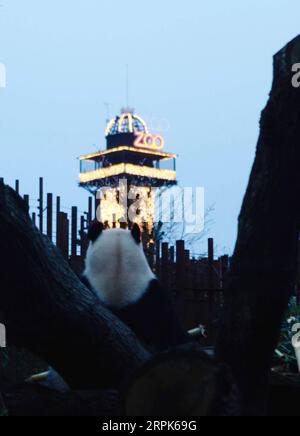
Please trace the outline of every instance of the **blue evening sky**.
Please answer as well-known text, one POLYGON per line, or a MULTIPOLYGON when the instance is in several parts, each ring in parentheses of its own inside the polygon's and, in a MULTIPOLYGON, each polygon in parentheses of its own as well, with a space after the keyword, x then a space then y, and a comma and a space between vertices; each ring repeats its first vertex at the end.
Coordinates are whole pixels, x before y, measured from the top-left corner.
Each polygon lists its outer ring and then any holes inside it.
POLYGON ((105 148, 104 131, 107 115, 106 102, 110 104, 109 113, 114 116, 125 103, 125 65, 130 64, 130 104, 157 129, 162 128, 167 143, 166 150, 179 154, 178 175, 181 186, 205 186, 207 206, 216 205, 212 217, 214 221, 209 234, 215 238, 219 253, 233 250, 236 234, 237 218, 254 156, 260 113, 266 102, 272 79, 272 55, 300 32, 300 0, 228 0, 208 1, 190 0, 114 1, 88 0, 1 0, 0 15, 0 62, 5 64, 7 69, 7 88, 0 90, 0 175, 12 184, 15 178, 21 179, 22 194, 30 194, 32 207, 37 205, 38 177, 45 176, 46 190, 62 196, 62 204, 66 207, 77 205, 85 211, 88 194, 77 187, 78 167, 77 156, 105 148))

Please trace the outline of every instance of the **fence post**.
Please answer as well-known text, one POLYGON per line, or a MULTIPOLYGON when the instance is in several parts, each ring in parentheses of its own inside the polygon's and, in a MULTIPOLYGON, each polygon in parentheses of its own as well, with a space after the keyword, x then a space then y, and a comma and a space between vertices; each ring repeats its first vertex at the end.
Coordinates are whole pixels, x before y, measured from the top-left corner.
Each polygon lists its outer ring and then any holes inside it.
POLYGON ((24 195, 24 200, 27 206, 29 207, 30 205, 30 200, 29 195, 24 195))
POLYGON ((98 207, 100 206, 101 202, 100 198, 97 198, 97 191, 95 194, 95 218, 98 219, 97 210, 98 212, 98 207))
POLYGON ((176 273, 175 254, 175 247, 173 246, 171 246, 169 250, 169 287, 172 291, 176 290, 175 279, 176 281, 176 273))
POLYGON ((92 210, 93 212, 93 197, 89 197, 88 200, 88 213, 87 218, 88 224, 87 222, 88 226, 89 226, 93 219, 92 214, 93 214, 92 210))
POLYGON ((83 263, 86 256, 87 247, 88 243, 87 239, 85 235, 85 217, 83 216, 81 216, 80 221, 80 252, 81 260, 83 263))
POLYGON ((71 258, 76 258, 77 254, 77 242, 78 224, 77 217, 78 211, 77 207, 72 207, 72 218, 71 237, 71 258))
POLYGON ((209 298, 209 309, 210 317, 211 321, 213 319, 214 309, 214 257, 214 239, 209 237, 208 242, 208 278, 209 298))
POLYGON ((19 180, 16 180, 15 183, 15 190, 18 195, 19 195, 20 191, 20 185, 19 180))
POLYGON ((177 293, 183 293, 185 285, 185 242, 184 240, 180 240, 176 242, 176 287, 177 293))
POLYGON ((155 245, 152 243, 150 243, 147 251, 147 255, 149 264, 151 269, 153 270, 154 266, 154 259, 155 249, 155 245))
POLYGON ((38 198, 39 205, 38 210, 39 208, 39 228, 42 234, 43 232, 43 214, 44 210, 43 199, 43 179, 44 178, 40 177, 39 182, 39 200, 38 198))
POLYGON ((155 245, 155 266, 156 274, 160 279, 161 277, 161 273, 160 264, 161 258, 160 260, 161 255, 160 250, 160 241, 158 240, 155 245))
POLYGON ((169 256, 170 262, 173 264, 175 261, 175 250, 174 246, 171 246, 169 252, 170 250, 169 256))
POLYGON ((213 289, 214 287, 214 244, 214 240, 213 238, 209 238, 208 241, 208 262, 209 272, 208 270, 209 278, 208 282, 209 286, 209 289, 213 289))
POLYGON ((185 253, 185 288, 190 289, 193 285, 191 279, 191 267, 190 252, 189 250, 185 250, 184 255, 185 253))
POLYGON ((225 285, 226 278, 229 270, 229 256, 227 255, 225 255, 221 257, 221 281, 220 285, 221 289, 224 289, 225 285))
POLYGON ((59 196, 56 199, 56 245, 59 246, 59 229, 60 221, 59 217, 60 211, 61 200, 59 196))
POLYGON ((50 240, 53 241, 53 194, 49 193, 47 195, 47 235, 50 240))
POLYGON ((63 249, 64 255, 67 260, 69 259, 69 233, 70 235, 69 227, 70 225, 67 212, 64 215, 64 224, 63 229, 64 227, 63 240, 63 249))
POLYGON ((161 268, 161 279, 163 284, 167 287, 169 287, 169 248, 168 243, 162 243, 162 249, 161 268))
POLYGON ((62 253, 62 234, 63 218, 60 211, 57 210, 56 221, 56 245, 60 250, 62 253))
POLYGON ((69 222, 67 213, 59 212, 58 217, 58 232, 57 245, 65 259, 69 260, 69 222))

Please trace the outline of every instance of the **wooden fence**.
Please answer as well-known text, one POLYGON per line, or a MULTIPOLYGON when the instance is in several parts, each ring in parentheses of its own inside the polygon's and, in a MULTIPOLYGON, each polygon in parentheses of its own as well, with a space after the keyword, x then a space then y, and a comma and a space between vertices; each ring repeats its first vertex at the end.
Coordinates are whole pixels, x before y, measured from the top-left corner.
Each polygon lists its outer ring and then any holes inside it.
MULTIPOLYGON (((218 317, 223 300, 223 295, 222 291, 225 278, 229 268, 229 256, 223 256, 215 260, 214 251, 214 241, 210 238, 208 242, 207 257, 194 258, 186 248, 183 240, 176 241, 175 245, 159 242, 147 248, 146 253, 150 266, 166 287, 174 294, 178 312, 185 326, 190 329, 200 324, 206 325, 212 325, 218 317)), ((61 197, 56 197, 51 193, 44 193, 44 185, 43 178, 39 179, 39 194, 36 211, 31 212, 33 222, 59 249, 74 270, 79 274, 83 271, 88 242, 86 236, 86 231, 90 223, 95 216, 96 205, 93 197, 88 198, 87 208, 85 212, 79 212, 78 207, 74 206, 69 209, 62 207, 61 197)), ((22 196, 30 208, 32 199, 27 195, 22 196)), ((15 191, 20 194, 20 184, 18 179, 15 183, 15 191)))
POLYGON ((155 264, 153 269, 162 282, 174 293, 178 312, 185 326, 190 329, 200 324, 207 326, 213 326, 219 317, 219 313, 223 303, 223 288, 229 268, 229 256, 222 256, 215 260, 214 251, 214 240, 210 238, 208 241, 208 256, 201 258, 193 258, 185 247, 185 241, 181 240, 176 242, 176 246, 170 246, 166 243, 158 244, 156 248, 155 264))

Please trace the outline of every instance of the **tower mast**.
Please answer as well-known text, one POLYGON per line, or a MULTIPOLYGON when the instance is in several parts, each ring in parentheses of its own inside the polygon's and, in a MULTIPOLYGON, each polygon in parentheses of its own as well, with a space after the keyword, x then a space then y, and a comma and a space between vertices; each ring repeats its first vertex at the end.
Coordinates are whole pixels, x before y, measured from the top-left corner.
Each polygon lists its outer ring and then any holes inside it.
POLYGON ((129 108, 129 66, 130 65, 126 64, 126 107, 129 108))

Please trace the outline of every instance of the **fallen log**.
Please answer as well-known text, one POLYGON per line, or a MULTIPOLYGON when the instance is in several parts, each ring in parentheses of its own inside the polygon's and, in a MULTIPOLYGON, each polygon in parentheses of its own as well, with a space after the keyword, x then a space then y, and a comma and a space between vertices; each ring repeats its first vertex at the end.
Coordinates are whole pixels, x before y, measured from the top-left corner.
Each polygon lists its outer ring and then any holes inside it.
POLYGON ((232 397, 233 387, 231 376, 215 364, 214 359, 205 352, 195 343, 182 346, 176 349, 167 351, 156 356, 138 370, 123 386, 120 392, 111 390, 59 391, 54 390, 52 385, 40 377, 25 383, 5 389, 3 393, 5 405, 10 416, 140 416, 144 417, 163 416, 178 417, 197 416, 238 415, 239 411, 238 396, 232 397), (222 397, 217 395, 222 385, 222 397))
POLYGON ((103 306, 95 293, 84 286, 63 258, 55 246, 35 228, 29 216, 26 204, 11 188, 0 182, 0 229, 1 251, 0 274, 1 278, 0 295, 0 311, 3 312, 6 328, 8 345, 26 348, 56 369, 73 389, 106 388, 117 387, 149 358, 149 354, 139 342, 134 334, 103 306))
POLYGON ((229 366, 240 388, 243 415, 258 415, 266 413, 269 373, 274 351, 277 344, 282 319, 295 286, 297 270, 297 261, 300 215, 300 88, 292 87, 292 65, 300 61, 300 36, 281 50, 274 58, 274 80, 268 103, 262 114, 256 156, 249 183, 239 219, 238 237, 231 265, 231 272, 226 287, 225 299, 226 304, 218 341, 217 352, 218 359, 229 366))
POLYGON ((124 395, 124 411, 127 416, 153 416, 188 417, 225 416, 239 416, 240 412, 238 394, 233 380, 229 372, 224 369, 221 365, 217 365, 213 357, 196 344, 187 344, 176 349, 170 350, 157 356, 137 371, 134 378, 129 382, 124 395))
MULTIPOLYGON (((8 409, 10 417, 19 416, 33 417, 38 416, 66 416, 70 417, 85 416, 105 417, 116 416, 170 416, 174 417, 201 416, 215 416, 222 409, 222 414, 233 416, 239 414, 239 403, 232 396, 225 398, 221 401, 216 394, 218 378, 224 375, 207 358, 194 355, 183 354, 175 358, 162 356, 157 358, 139 371, 136 378, 129 387, 125 399, 116 391, 107 391, 91 390, 85 391, 57 392, 35 384, 23 384, 6 391, 1 410, 1 393, 0 397, 0 413, 8 409)), ((272 373, 269 386, 270 394, 268 405, 267 416, 300 416, 298 401, 300 393, 300 384, 298 380, 272 373)))

